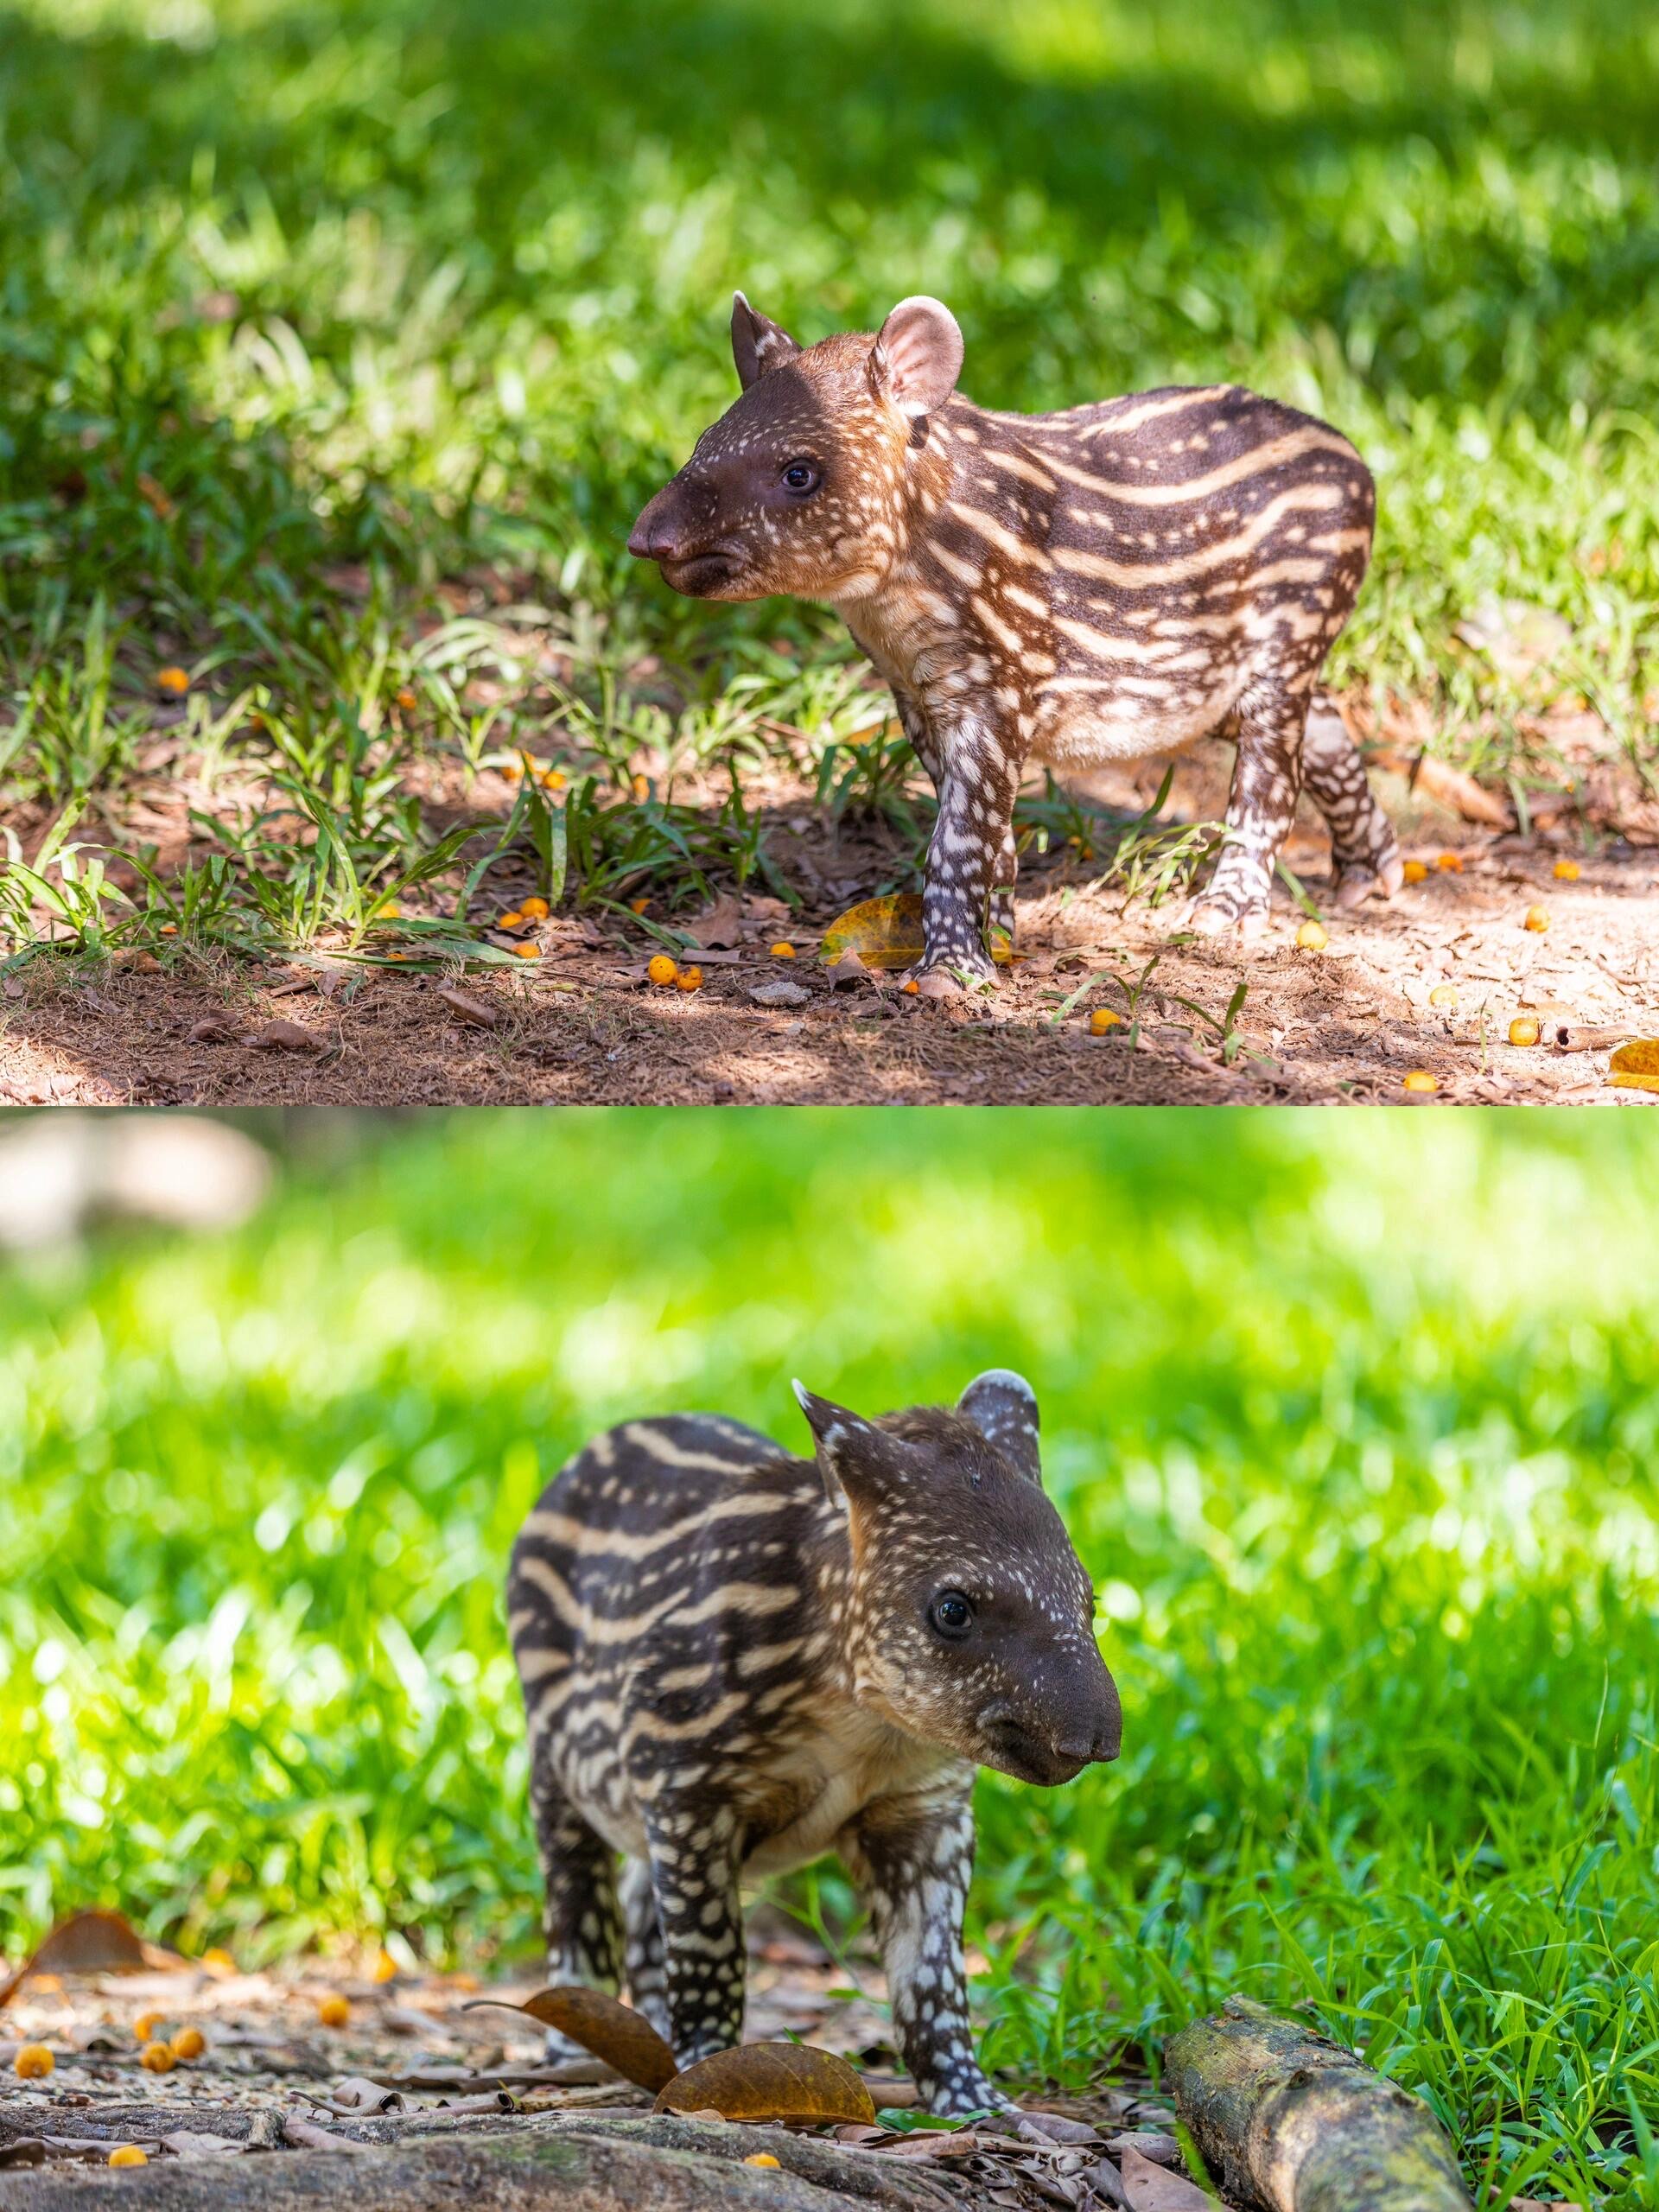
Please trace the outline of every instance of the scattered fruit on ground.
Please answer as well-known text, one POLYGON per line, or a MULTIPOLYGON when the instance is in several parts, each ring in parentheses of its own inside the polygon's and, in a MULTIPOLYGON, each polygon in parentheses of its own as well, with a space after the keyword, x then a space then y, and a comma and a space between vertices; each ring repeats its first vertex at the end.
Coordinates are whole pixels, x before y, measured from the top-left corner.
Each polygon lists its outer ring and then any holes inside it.
POLYGON ((918 994, 919 986, 918 982, 913 979, 905 982, 901 988, 905 995, 915 995, 918 994))
POLYGON ((143 2012, 135 2021, 133 2031, 139 2043, 146 2043, 155 2038, 160 2032, 163 2016, 155 2012, 143 2012))
POLYGON ((1446 851, 1437 855, 1436 867, 1440 872, 1463 873, 1464 864, 1462 857, 1454 852, 1446 851))
POLYGON ((1416 1070, 1406 1073, 1402 1085, 1407 1091, 1415 1094, 1428 1094, 1438 1090, 1438 1083, 1435 1076, 1425 1071, 1416 1070))
POLYGON ((635 898, 628 902, 632 912, 637 914, 643 914, 652 903, 649 895, 635 898))
POLYGON ((526 959, 536 959, 540 957, 540 948, 532 942, 524 942, 514 946, 513 950, 517 957, 526 959))
POLYGON ((1529 908, 1523 925, 1529 931, 1541 932, 1548 931, 1550 925, 1550 918, 1547 909, 1541 905, 1535 905, 1529 908))
POLYGON ((1316 919, 1310 918, 1303 921, 1296 931, 1295 943, 1300 949, 1320 952, 1328 945, 1328 934, 1323 925, 1316 919))
POLYGON ((1541 1036, 1541 1027, 1538 1020, 1529 1016, 1520 1016, 1512 1020, 1509 1026, 1508 1040, 1512 1046, 1522 1047, 1537 1046, 1541 1036))
POLYGON ((1447 1008, 1456 1008, 1459 1002, 1459 995, 1456 987, 1448 983, 1443 983, 1434 987, 1428 994, 1428 1003, 1432 1006, 1447 1008))
POLYGON ((176 2057, 181 2060, 191 2060, 200 2056, 206 2049, 206 2039, 200 2031, 194 2027, 187 2026, 179 2031, 171 2040, 171 2046, 176 2057))
POLYGON ((505 912, 499 916, 496 926, 503 931, 522 927, 524 918, 522 912, 515 908, 505 912))
POLYGON ((40 2043, 28 2043, 22 2045, 16 2052, 13 2062, 15 2073, 22 2079, 43 2079, 53 2071, 54 2062, 54 2055, 48 2047, 40 2043))
POLYGON ((318 2018, 323 2026, 336 2027, 344 2026, 349 2018, 351 2009, 349 2002, 343 1995, 334 1993, 321 1999, 318 2006, 318 2018))
POLYGON ((1425 880, 1428 872, 1427 865, 1421 861, 1408 860, 1403 863, 1402 874, 1404 881, 1408 883, 1419 883, 1425 880))
POLYGON ((518 911, 524 918, 534 920, 546 919, 550 915, 549 901, 538 895, 533 895, 520 901, 518 911))
POLYGON ((397 1961, 388 1951, 383 1948, 378 1953, 374 1968, 373 1978, 377 1983, 389 1983, 396 1978, 399 1970, 397 1961))
POLYGON ((564 788, 567 779, 565 773, 555 767, 543 772, 538 780, 544 789, 556 791, 564 788))
POLYGON ((116 2146, 109 2154, 107 2164, 111 2168, 131 2168, 147 2165, 149 2162, 147 2154, 142 2147, 132 2143, 116 2146))
POLYGON ((679 971, 677 963, 665 954, 659 953, 650 959, 647 968, 647 976, 652 984, 662 987, 672 985, 676 981, 679 971))
POLYGON ((763 2168, 780 2169, 780 2161, 771 2152, 760 2152, 746 2155, 743 2161, 746 2165, 763 2168))
POLYGON ((645 775, 637 773, 632 779, 631 787, 632 795, 636 801, 644 801, 650 797, 650 786, 648 779, 645 775))
POLYGON ((201 1964, 210 1971, 218 1974, 233 1973, 237 1971, 235 1960, 227 1949, 216 1946, 208 1948, 202 1955, 201 1964))
POLYGON ((414 710, 417 703, 417 697, 413 690, 407 686, 399 688, 396 694, 396 703, 405 711, 414 710))
POLYGON ((694 992, 701 988, 703 981, 702 973, 700 967, 693 965, 681 969, 675 979, 676 988, 685 992, 694 992))
POLYGON ((775 957, 785 959, 792 959, 796 957, 796 948, 789 942, 781 940, 772 944, 769 948, 771 955, 775 957))
POLYGON ((1096 1036, 1105 1034, 1115 1027, 1122 1026, 1123 1017, 1112 1009, 1101 1007, 1093 1010, 1090 1017, 1089 1026, 1091 1033, 1096 1036))
POLYGON ((190 681, 188 674, 183 668, 170 664, 157 671, 155 681, 157 689, 166 694, 175 696, 181 696, 189 691, 190 681))
POLYGON ((1580 880, 1582 869, 1577 861, 1567 858, 1561 858, 1554 864, 1553 875, 1556 880, 1569 882, 1580 880))
POLYGON ((140 2056, 140 2063, 147 2070, 158 2075, 173 2070, 176 2062, 175 2055, 170 2044, 164 2040, 156 2040, 147 2043, 140 2056))

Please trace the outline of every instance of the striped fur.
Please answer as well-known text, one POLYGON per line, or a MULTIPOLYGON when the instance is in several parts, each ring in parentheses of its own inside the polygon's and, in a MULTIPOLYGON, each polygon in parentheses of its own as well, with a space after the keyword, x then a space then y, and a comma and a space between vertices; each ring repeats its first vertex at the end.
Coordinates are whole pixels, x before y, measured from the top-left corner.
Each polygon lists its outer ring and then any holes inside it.
POLYGON ((512 1556, 508 1619, 527 1705, 532 1795, 546 1881, 550 1974, 613 1989, 626 1977, 635 2003, 669 2034, 683 2063, 741 2039, 745 1975, 739 1883, 839 1850, 867 1897, 887 1962, 897 2036, 924 2094, 940 2111, 1002 2103, 978 2069, 969 2035, 960 1929, 972 1858, 971 1781, 979 1761, 1052 1785, 1118 1750, 1117 1696, 1092 1637, 1092 1592, 1039 1478, 1035 1401, 1017 1376, 982 1376, 953 1412, 919 1408, 874 1423, 803 1393, 817 1457, 798 1459, 758 1433, 711 1414, 629 1422, 599 1437, 563 1470, 525 1522, 512 1556), (969 1613, 967 1626, 939 1625, 941 1594, 969 1613))
POLYGON ((1039 416, 984 410, 955 391, 961 334, 938 302, 903 302, 878 336, 840 334, 804 350, 738 296, 733 340, 746 390, 637 522, 629 546, 688 594, 738 601, 784 592, 830 601, 893 690, 906 732, 939 793, 939 817, 927 861, 925 967, 988 976, 988 931, 1013 931, 1014 798, 1028 763, 1074 770, 1177 748, 1217 731, 1237 739, 1238 760, 1224 849, 1192 918, 1199 928, 1260 930, 1276 859, 1304 782, 1331 825, 1340 904, 1398 887, 1398 848, 1353 749, 1325 718, 1318 744, 1304 743, 1309 704, 1326 654, 1351 613, 1369 561, 1375 514, 1373 480, 1352 445, 1330 426, 1234 385, 1156 391, 1039 416))

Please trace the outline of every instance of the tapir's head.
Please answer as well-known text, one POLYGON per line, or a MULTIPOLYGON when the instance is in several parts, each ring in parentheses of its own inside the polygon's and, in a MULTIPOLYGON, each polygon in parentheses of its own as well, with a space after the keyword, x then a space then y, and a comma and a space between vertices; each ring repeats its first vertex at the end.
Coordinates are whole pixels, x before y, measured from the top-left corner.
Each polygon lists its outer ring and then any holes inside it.
POLYGON ((855 601, 878 588, 902 544, 906 502, 928 438, 928 416, 950 399, 963 361, 963 337, 949 309, 929 297, 909 298, 894 308, 877 335, 838 334, 804 350, 780 327, 751 308, 740 291, 733 312, 732 339, 742 395, 702 436, 683 468, 645 506, 628 540, 631 553, 656 562, 673 588, 690 596, 743 601, 780 593, 833 601, 855 601))

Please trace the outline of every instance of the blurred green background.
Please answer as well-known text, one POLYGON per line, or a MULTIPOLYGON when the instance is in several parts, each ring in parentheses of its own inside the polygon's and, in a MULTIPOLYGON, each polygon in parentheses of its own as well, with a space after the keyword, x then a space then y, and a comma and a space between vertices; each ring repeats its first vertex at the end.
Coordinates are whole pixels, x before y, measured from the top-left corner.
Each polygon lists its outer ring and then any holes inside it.
POLYGON ((1237 378, 1334 419, 1357 440, 1382 482, 1378 561, 1337 670, 1434 698, 1436 746, 1504 767, 1539 741, 1515 724, 1528 689, 1455 645, 1454 628, 1494 593, 1558 610, 1575 626, 1544 690, 1582 689, 1650 772, 1655 732, 1642 695, 1659 676, 1659 16, 1620 0, 0 0, 0 633, 29 728, 9 743, 23 790, 63 796, 135 757, 147 723, 121 715, 159 657, 219 673, 218 706, 253 677, 298 717, 351 700, 368 726, 406 674, 397 594, 487 562, 513 574, 575 645, 584 687, 652 652, 707 671, 704 707, 747 676, 738 724, 762 743, 766 715, 817 730, 823 702, 802 704, 798 655, 843 656, 840 632, 820 614, 687 607, 625 556, 630 517, 735 391, 725 326, 734 283, 808 340, 927 289, 950 301, 968 334, 965 389, 982 403, 1038 410, 1163 382, 1237 378), (110 624, 121 641, 109 715, 97 706, 110 624), (365 617, 353 565, 367 563, 378 594, 365 617), (38 680, 72 657, 82 675, 38 680))
MULTIPOLYGON (((116 1903, 188 1947, 228 1941, 244 1958, 395 1929, 429 1958, 528 1953, 537 1908, 518 1696, 504 1640, 500 1580, 515 1526, 561 1459, 603 1423, 653 1409, 715 1408, 804 1446, 790 1376, 868 1411, 954 1394, 985 1365, 1017 1365, 1039 1389, 1050 1482, 1101 1594, 1101 1627, 1126 1707, 1124 1759, 1053 1794, 986 1778, 972 1929, 987 1961, 976 1989, 993 2062, 1073 2082, 1234 1987, 1296 2000, 1438 2105, 1478 2173, 1538 2193, 1651 2206, 1656 2177, 1637 2117, 1659 2113, 1659 1874, 1656 1874, 1659 1158, 1646 1116, 673 1111, 418 1116, 290 1160, 242 1227, 206 1234, 103 1227, 0 1265, 0 1936, 15 1953, 60 1909, 116 1903)), ((40 1123, 0 1122, 0 1153, 40 1123)), ((795 1902, 840 1910, 835 1883, 795 1902)))

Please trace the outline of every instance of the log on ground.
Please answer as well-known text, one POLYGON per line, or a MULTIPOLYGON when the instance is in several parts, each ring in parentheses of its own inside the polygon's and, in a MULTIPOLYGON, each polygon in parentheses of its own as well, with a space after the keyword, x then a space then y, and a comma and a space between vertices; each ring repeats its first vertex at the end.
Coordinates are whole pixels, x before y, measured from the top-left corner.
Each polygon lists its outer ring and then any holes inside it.
POLYGON ((1229 2200, 1269 2212, 1471 2212, 1453 2148, 1426 2105, 1370 2069, 1349 2050, 1245 1998, 1231 1996, 1220 2014, 1198 2020, 1168 2038, 1165 2049, 1166 2084, 1206 2164, 1229 2200))
POLYGON ((880 2171, 888 2163, 781 2131, 652 2120, 594 2128, 524 2120, 508 2127, 406 2135, 392 2142, 342 2141, 340 2150, 270 2151, 183 2159, 157 2156, 143 2169, 20 2170, 0 2176, 0 2212, 109 2212, 116 2198, 137 2212, 317 2212, 347 2204, 353 2212, 868 2212, 872 2203, 894 2212, 937 2212, 943 2192, 902 2171, 880 2171), (757 2149, 779 2158, 779 2169, 750 2167, 742 2160, 757 2149))

